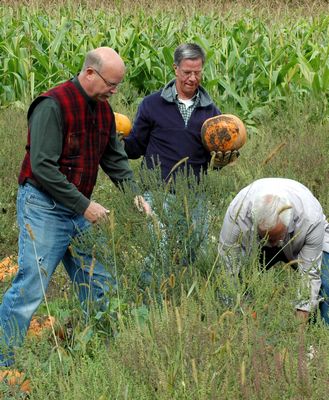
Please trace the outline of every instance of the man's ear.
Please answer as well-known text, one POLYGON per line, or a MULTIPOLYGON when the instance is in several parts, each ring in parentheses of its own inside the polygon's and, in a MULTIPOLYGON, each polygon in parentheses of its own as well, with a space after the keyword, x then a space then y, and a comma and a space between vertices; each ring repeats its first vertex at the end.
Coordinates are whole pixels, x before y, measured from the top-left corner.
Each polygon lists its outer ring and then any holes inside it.
POLYGON ((94 71, 91 67, 87 67, 84 71, 85 75, 88 80, 91 78, 93 78, 94 74, 95 75, 94 71))

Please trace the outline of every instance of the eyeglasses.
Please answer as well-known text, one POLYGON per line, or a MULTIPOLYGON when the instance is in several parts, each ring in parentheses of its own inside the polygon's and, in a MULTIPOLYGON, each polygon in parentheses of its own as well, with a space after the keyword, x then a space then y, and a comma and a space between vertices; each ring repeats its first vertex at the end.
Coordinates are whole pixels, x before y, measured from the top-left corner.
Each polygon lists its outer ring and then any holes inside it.
POLYGON ((114 83, 107 80, 95 69, 93 69, 94 73, 95 71, 96 73, 104 82, 110 89, 116 89, 120 86, 121 82, 119 83, 114 83))
POLYGON ((194 73, 195 78, 199 79, 202 75, 202 70, 198 71, 187 71, 183 70, 178 67, 176 68, 179 68, 184 78, 188 78, 192 76, 194 73))

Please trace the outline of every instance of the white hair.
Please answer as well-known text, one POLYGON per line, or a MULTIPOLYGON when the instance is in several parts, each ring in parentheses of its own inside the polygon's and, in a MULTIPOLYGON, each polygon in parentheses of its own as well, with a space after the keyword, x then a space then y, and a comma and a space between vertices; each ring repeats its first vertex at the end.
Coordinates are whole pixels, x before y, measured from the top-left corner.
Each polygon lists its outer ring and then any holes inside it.
POLYGON ((252 216, 254 222, 260 230, 264 231, 268 231, 276 227, 280 222, 286 227, 288 227, 293 217, 293 213, 292 206, 288 199, 283 196, 276 194, 260 194, 254 199, 251 212, 252 216))

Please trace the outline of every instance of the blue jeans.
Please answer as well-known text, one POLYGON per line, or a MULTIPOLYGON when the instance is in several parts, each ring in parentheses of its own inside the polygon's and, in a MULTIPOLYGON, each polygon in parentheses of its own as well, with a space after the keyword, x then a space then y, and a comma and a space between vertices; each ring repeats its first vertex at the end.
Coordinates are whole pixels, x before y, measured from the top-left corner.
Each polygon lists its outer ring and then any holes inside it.
POLYGON ((56 202, 48 195, 28 183, 19 187, 17 199, 17 216, 19 228, 19 237, 18 272, 9 290, 5 293, 0 306, 0 366, 10 366, 14 361, 14 347, 21 345, 34 313, 44 298, 42 291, 47 289, 50 279, 58 264, 62 261, 70 278, 77 288, 79 299, 86 312, 92 300, 100 304, 107 301, 105 294, 114 283, 112 276, 100 263, 92 259, 91 254, 75 248, 73 256, 69 248, 72 238, 80 235, 90 227, 90 223, 81 215, 76 214, 67 208, 56 202))
POLYGON ((325 252, 323 252, 322 260, 321 281, 322 284, 321 287, 320 295, 324 298, 324 300, 320 305, 320 310, 321 316, 325 323, 329 325, 329 253, 325 252))

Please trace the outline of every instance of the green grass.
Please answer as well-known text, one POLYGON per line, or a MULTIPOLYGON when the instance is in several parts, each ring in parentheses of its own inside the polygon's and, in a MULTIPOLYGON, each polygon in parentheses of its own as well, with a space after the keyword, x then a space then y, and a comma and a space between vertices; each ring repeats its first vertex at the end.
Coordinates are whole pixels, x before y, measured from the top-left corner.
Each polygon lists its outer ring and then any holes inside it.
MULTIPOLYGON (((129 20, 128 2, 118 1, 106 5, 122 12, 117 16, 117 40, 124 40, 130 73, 123 91, 112 100, 114 108, 133 117, 142 94, 138 82, 151 82, 145 91, 159 86, 171 75, 170 66, 148 46, 148 39, 156 40, 162 50, 170 41, 170 47, 183 37, 194 38, 197 25, 210 50, 218 50, 208 62, 207 82, 216 102, 222 110, 240 115, 248 126, 248 139, 236 164, 225 168, 221 172, 211 171, 201 184, 206 193, 210 218, 210 233, 205 255, 201 254, 187 269, 181 261, 186 254, 178 243, 189 238, 175 222, 183 208, 188 224, 190 210, 200 194, 199 188, 188 189, 185 179, 179 181, 177 201, 171 215, 162 214, 161 207, 167 191, 156 186, 155 174, 145 174, 143 178, 156 190, 155 203, 163 220, 171 226, 171 236, 163 255, 158 241, 151 241, 147 219, 132 206, 133 193, 118 192, 101 171, 93 197, 112 211, 110 220, 93 231, 85 243, 94 245, 99 258, 109 267, 115 261, 119 279, 119 292, 111 298, 110 313, 98 313, 85 322, 64 269, 60 265, 53 278, 48 295, 49 307, 65 334, 57 345, 50 334, 39 340, 28 339, 17 353, 17 368, 26 372, 32 383, 31 399, 157 399, 161 400, 202 399, 326 399, 329 367, 327 354, 329 350, 328 330, 319 320, 303 329, 295 318, 293 305, 298 285, 298 275, 282 264, 263 274, 259 273, 256 254, 247 260, 241 281, 235 286, 226 274, 221 261, 216 259, 218 235, 226 208, 238 191, 255 179, 272 176, 296 179, 310 188, 322 204, 325 214, 329 213, 327 156, 329 152, 327 92, 322 84, 326 68, 327 18, 320 15, 318 10, 325 10, 326 2, 307 4, 303 2, 249 2, 246 13, 240 8, 230 14, 220 13, 214 5, 211 10, 218 17, 200 14, 196 1, 189 20, 189 7, 184 1, 174 17, 166 9, 178 3, 166 2, 161 12, 155 6, 149 14, 140 10, 129 20), (285 36, 292 59, 291 82, 268 79, 284 61, 275 58, 282 46, 275 41, 285 36), (160 283, 146 288, 139 284, 145 255, 156 254, 151 270, 160 283), (127 40, 134 26, 144 26, 140 37, 129 46, 127 40), (218 84, 211 86, 212 66, 220 69, 218 84), (145 66, 135 65, 145 56, 151 60, 151 76, 145 66), (151 26, 153 11, 161 16, 161 28, 151 26), (259 34, 258 47, 244 42, 244 38, 255 40, 259 34), (311 361, 307 355, 311 344, 317 351, 311 361), (302 73, 301 62, 305 54, 309 56, 302 73), (161 77, 156 76, 156 65, 163 69, 161 77), (314 75, 306 73, 306 66, 312 66, 314 75), (183 15, 186 29, 178 34, 176 30, 182 28, 183 15), (318 74, 320 87, 311 82, 318 74), (226 304, 224 296, 230 296, 232 301, 226 304), (300 69, 292 75, 296 62, 300 69), (260 75, 248 71, 250 65, 260 75), (242 97, 247 103, 247 113, 243 106, 242 97), (236 54, 242 55, 236 63, 236 54)), ((34 81, 37 89, 65 78, 76 69, 93 30, 98 29, 101 35, 110 35, 110 29, 101 29, 109 20, 103 8, 80 5, 75 11, 81 20, 60 44, 62 58, 72 64, 62 73, 57 71, 58 59, 48 59, 48 53, 55 44, 53 34, 61 32, 60 18, 73 12, 73 4, 55 8, 49 3, 44 10, 34 1, 30 8, 19 6, 0 18, 12 19, 18 28, 16 50, 22 52, 22 43, 43 40, 46 64, 42 67, 37 63, 38 51, 33 59, 36 64, 27 68, 28 75, 35 69, 43 77, 34 81), (38 18, 44 23, 49 20, 50 28, 44 36, 39 25, 33 25, 38 18), (89 34, 80 37, 77 26, 89 34), (31 37, 24 37, 23 30, 31 31, 31 37), (78 50, 75 44, 79 37, 82 45, 78 50)), ((19 169, 23 157, 26 138, 26 105, 25 101, 0 110, 0 227, 0 258, 17 254, 17 231, 15 202, 19 169)), ((31 95, 31 81, 17 92, 12 80, 7 84, 15 102, 31 95)), ((3 399, 19 399, 19 392, 0 385, 3 399)), ((4 42, 14 44, 12 26, 3 24, 0 29, 9 33, 4 42)), ((27 66, 31 60, 22 53, 18 63, 27 66)), ((138 180, 140 159, 131 163, 138 180)), ((37 312, 41 315, 47 314, 44 303, 37 312)), ((9 285, 1 283, 0 292, 9 285)), ((2 60, 10 56, 2 54, 2 60)))
MULTIPOLYGON (((93 399, 261 399, 298 399, 302 398, 325 399, 328 370, 327 354, 329 345, 327 329, 318 322, 302 330, 293 316, 293 302, 298 284, 297 274, 281 265, 263 274, 259 274, 255 258, 247 261, 244 277, 238 288, 232 289, 230 281, 218 264, 210 276, 216 257, 217 239, 223 216, 227 206, 238 190, 255 179, 267 176, 283 176, 301 181, 312 189, 328 214, 326 154, 329 150, 327 137, 328 125, 323 122, 322 105, 310 99, 305 104, 291 100, 288 109, 273 107, 269 116, 263 118, 257 125, 257 131, 250 135, 237 163, 218 172, 212 170, 203 183, 207 193, 211 218, 211 239, 207 244, 207 257, 199 258, 187 270, 172 260, 168 266, 171 278, 156 264, 154 272, 158 272, 161 282, 161 290, 155 287, 146 292, 137 285, 144 256, 155 249, 150 243, 146 219, 132 207, 132 194, 122 195, 101 172, 94 197, 114 211, 111 222, 102 226, 90 236, 90 240, 95 244, 100 257, 109 262, 112 258, 114 248, 119 278, 120 311, 114 296, 111 303, 112 312, 119 313, 119 321, 106 314, 100 314, 86 323, 71 290, 66 274, 60 266, 55 275, 49 295, 51 312, 68 333, 57 349, 52 338, 35 341, 28 340, 18 352, 17 368, 27 372, 32 381, 33 391, 30 399, 50 398, 83 399, 88 395, 93 399), (219 294, 227 291, 234 298, 230 306, 222 302, 219 294), (309 362, 306 356, 311 343, 317 351, 315 358, 309 362), (265 163, 273 150, 284 141, 284 147, 265 163), (158 303, 159 295, 167 299, 161 308, 158 303), (74 329, 66 325, 68 319, 72 321, 74 329), (251 318, 254 310, 258 319, 251 318)), ((17 185, 16 178, 24 148, 24 134, 25 116, 20 110, 2 110, 0 137, 4 144, 2 160, 10 173, 2 175, 1 204, 7 204, 9 211, 1 215, 1 224, 10 232, 2 237, 2 256, 17 253, 14 197, 17 185), (14 135, 19 135, 20 139, 13 141, 14 135)), ((189 207, 198 195, 197 190, 188 193, 186 183, 182 181, 179 187, 178 201, 172 217, 183 207, 185 197, 189 207)), ((156 202, 160 205, 166 192, 158 189, 156 202)), ((138 177, 139 160, 132 164, 138 177)), ((154 174, 149 174, 150 185, 155 185, 154 174)), ((177 228, 171 231, 175 238, 181 231, 177 228)), ((38 312, 41 316, 47 312, 42 306, 38 312)))
POLYGON ((0 195, 0 224, 1 228, 0 237, 0 257, 2 258, 13 253, 17 242, 16 209, 16 197, 19 168, 24 156, 24 144, 26 140, 26 132, 27 128, 25 111, 21 110, 7 110, 5 111, 0 111, 0 136, 2 143, 0 151, 0 164, 1 168, 0 181, 1 194, 0 195))

